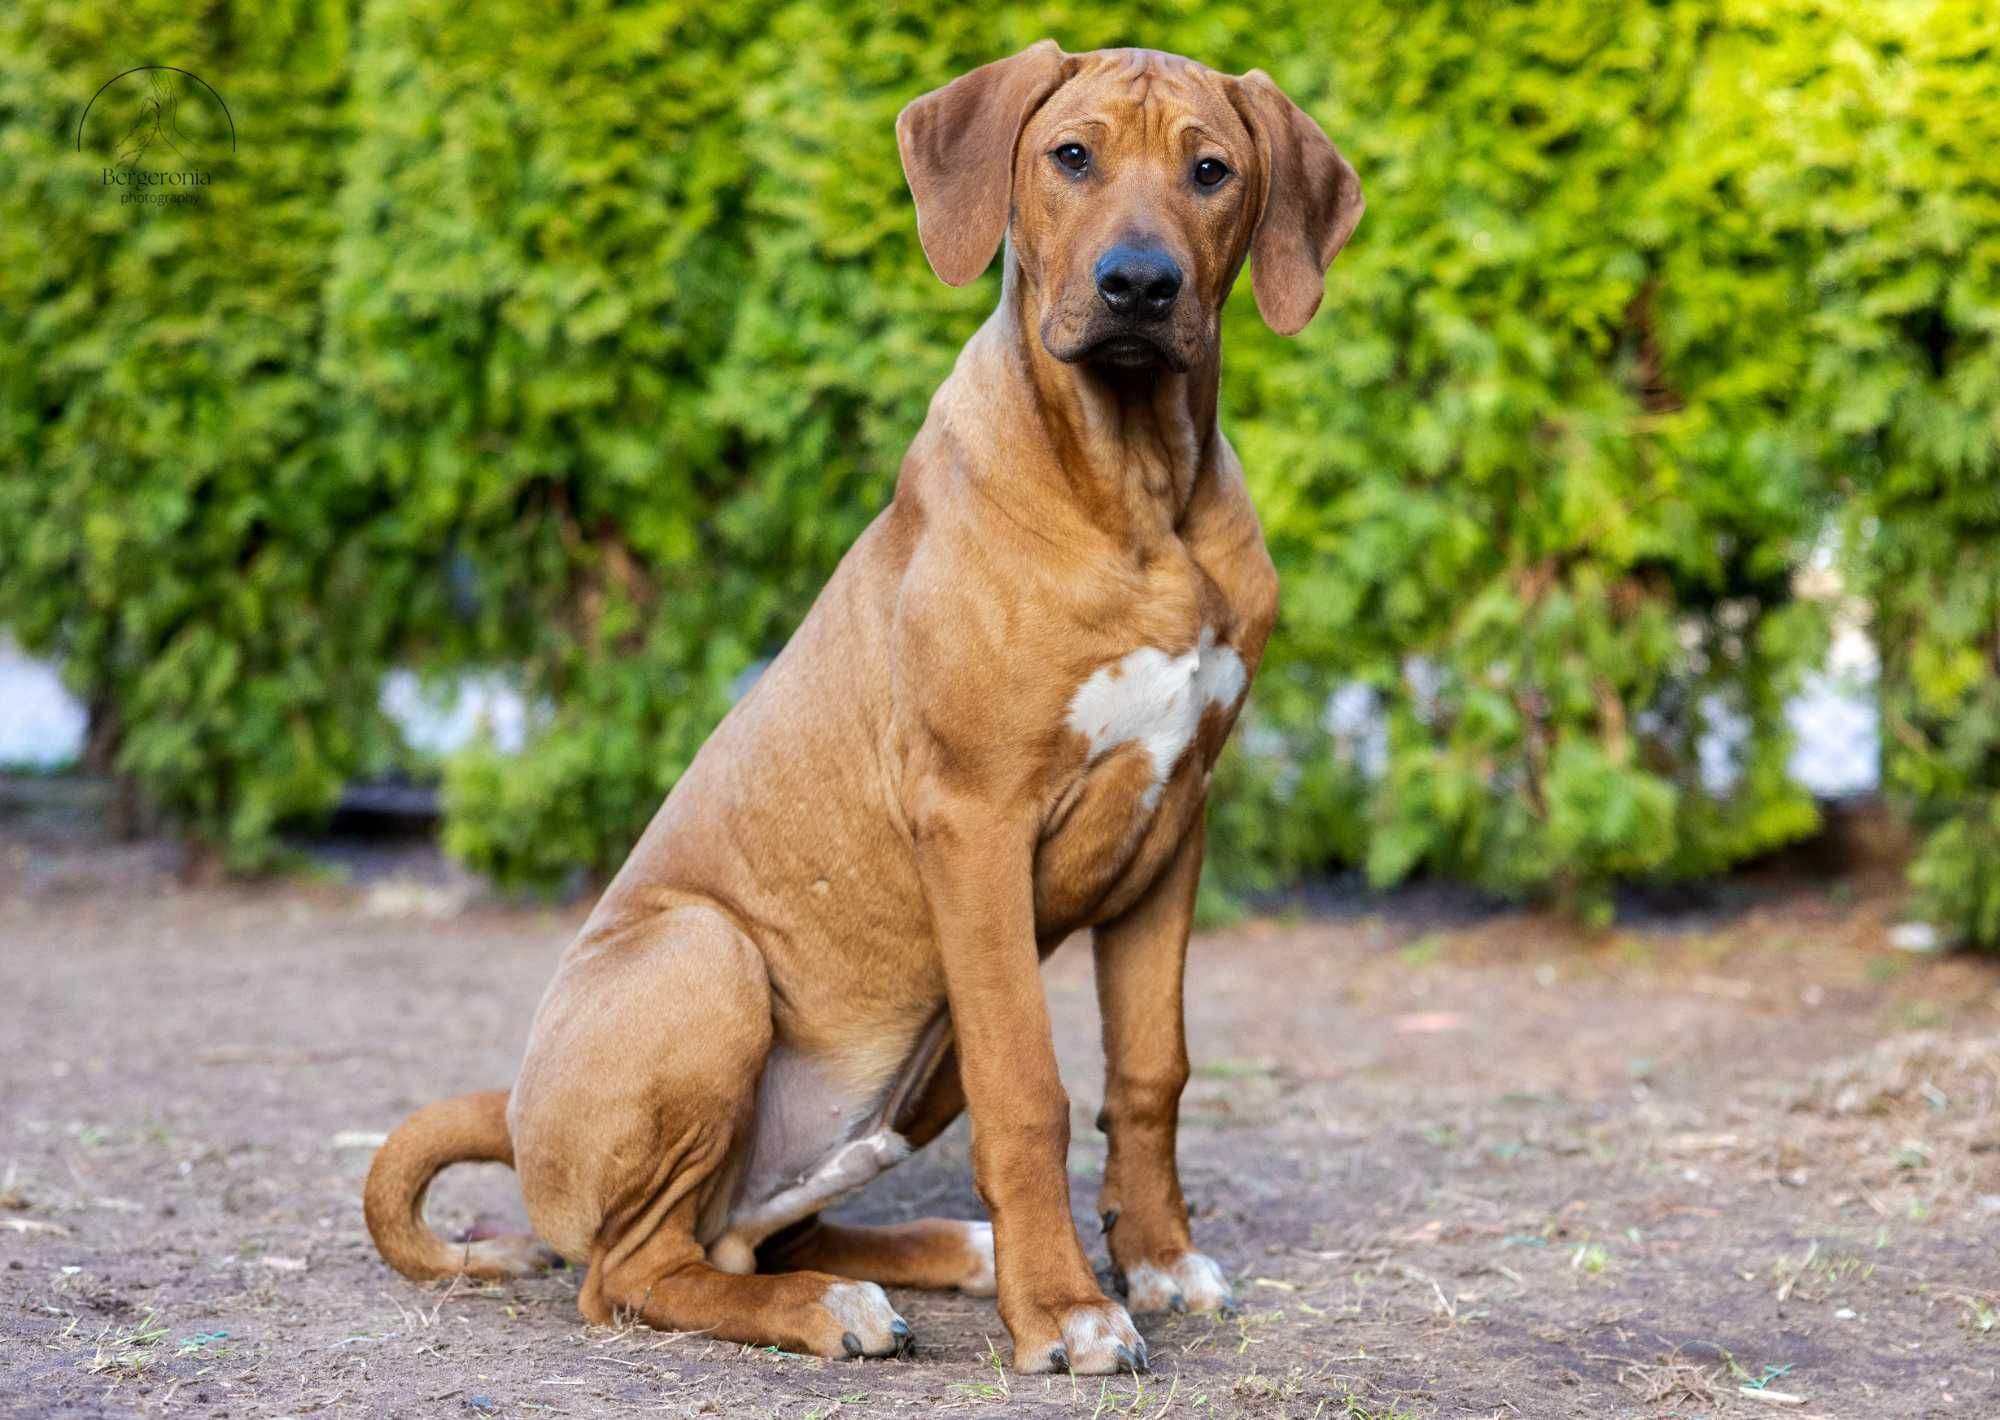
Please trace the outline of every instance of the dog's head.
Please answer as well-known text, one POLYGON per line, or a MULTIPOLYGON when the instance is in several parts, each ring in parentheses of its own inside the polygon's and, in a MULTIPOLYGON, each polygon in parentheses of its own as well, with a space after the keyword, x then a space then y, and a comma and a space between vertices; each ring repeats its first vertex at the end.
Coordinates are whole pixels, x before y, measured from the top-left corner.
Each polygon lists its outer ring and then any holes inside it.
POLYGON ((1134 49, 1066 55, 1051 40, 982 67, 910 103, 897 122, 904 171, 916 200, 919 234, 932 268, 947 284, 964 284, 982 273, 1010 228, 1042 344, 1058 360, 1104 368, 1185 370, 1214 356, 1221 306, 1248 254, 1258 309, 1271 327, 1287 336, 1303 328, 1321 302, 1325 272, 1360 220, 1364 204, 1355 172, 1318 127, 1260 71, 1228 76, 1176 56, 1134 49))

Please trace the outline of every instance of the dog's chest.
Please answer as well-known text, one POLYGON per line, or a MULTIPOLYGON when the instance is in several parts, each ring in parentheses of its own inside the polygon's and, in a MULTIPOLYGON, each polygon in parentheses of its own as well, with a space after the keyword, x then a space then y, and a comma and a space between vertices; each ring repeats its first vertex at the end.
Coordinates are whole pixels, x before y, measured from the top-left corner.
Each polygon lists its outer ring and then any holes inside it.
POLYGON ((1241 701, 1248 675, 1238 651, 1207 630, 1196 646, 1180 653, 1158 646, 1139 646, 1088 671, 1069 697, 1064 725, 1073 747, 1035 858, 1037 932, 1046 942, 1126 909, 1171 859, 1201 803, 1208 764, 1241 701))
POLYGON ((1231 712, 1244 689, 1245 671, 1238 653, 1205 628, 1196 647, 1178 655, 1145 645, 1094 671, 1073 693, 1065 723, 1087 742, 1086 765, 1095 765, 1122 747, 1134 746, 1142 753, 1139 797, 1139 808, 1151 810, 1182 756, 1194 741, 1206 712, 1213 706, 1231 712))

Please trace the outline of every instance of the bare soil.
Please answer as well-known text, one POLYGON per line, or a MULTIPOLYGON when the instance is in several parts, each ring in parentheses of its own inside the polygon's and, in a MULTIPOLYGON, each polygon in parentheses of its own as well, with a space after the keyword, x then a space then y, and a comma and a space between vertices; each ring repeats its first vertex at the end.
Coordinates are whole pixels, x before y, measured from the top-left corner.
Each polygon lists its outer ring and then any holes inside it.
MULTIPOLYGON (((991 1301, 898 1292, 921 1346, 913 1360, 838 1364, 659 1332, 587 1329, 575 1313, 573 1272, 506 1287, 411 1285, 382 1266, 363 1230, 358 1193, 375 1139, 419 1103, 509 1079, 536 999, 581 910, 495 905, 426 860, 342 882, 186 887, 158 846, 120 846, 18 814, 0 827, 0 1411, 26 1414, 379 1415, 1041 1413, 1367 1417, 1772 1414, 1836 1417, 2000 1417, 2000 973, 1989 959, 1895 951, 1893 881, 1792 879, 1738 886, 1705 907, 1598 934, 1531 912, 1463 912, 1424 892, 1261 918, 1198 940, 1187 987, 1195 1078, 1183 1105, 1182 1166, 1200 1244, 1229 1270, 1243 1309, 1235 1318, 1142 1318, 1154 1372, 1112 1381, 1017 1378, 991 1301)), ((1059 1047, 1074 1104, 1074 1211, 1096 1255, 1099 1073, 1089 952, 1072 942, 1046 970, 1059 1047)), ((978 1215, 961 1124, 845 1211, 861 1219, 978 1215)), ((510 1174, 456 1169, 436 1189, 431 1216, 446 1230, 521 1218, 510 1174)))

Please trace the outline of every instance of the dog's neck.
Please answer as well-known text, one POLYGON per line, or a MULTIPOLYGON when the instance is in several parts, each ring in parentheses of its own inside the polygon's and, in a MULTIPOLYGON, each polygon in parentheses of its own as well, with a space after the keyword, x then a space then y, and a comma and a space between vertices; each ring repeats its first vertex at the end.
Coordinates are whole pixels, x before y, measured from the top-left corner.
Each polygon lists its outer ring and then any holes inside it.
POLYGON ((1074 503, 1089 520, 1123 542, 1140 544, 1175 535, 1198 482, 1214 458, 1219 351, 1187 372, 1106 370, 1058 361, 1042 344, 1033 290, 1009 250, 1001 303, 981 336, 997 342, 1009 384, 1047 442, 1042 471, 1057 477, 1074 503))

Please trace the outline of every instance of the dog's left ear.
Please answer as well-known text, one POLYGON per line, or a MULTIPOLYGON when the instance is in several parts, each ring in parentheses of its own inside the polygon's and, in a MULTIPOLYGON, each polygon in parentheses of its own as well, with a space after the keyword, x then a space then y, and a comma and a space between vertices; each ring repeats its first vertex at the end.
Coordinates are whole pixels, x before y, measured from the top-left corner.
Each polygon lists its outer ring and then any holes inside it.
POLYGON ((1313 119, 1296 106, 1262 70, 1253 70, 1233 82, 1233 102, 1256 142, 1262 171, 1261 208, 1251 247, 1253 291, 1264 322, 1281 335, 1294 335, 1308 323, 1322 301, 1325 273, 1354 230, 1365 206, 1357 174, 1313 119))
POLYGON ((934 272, 948 285, 963 285, 984 273, 1004 237, 1009 220, 1014 153, 1020 131, 1031 113, 1063 82, 1067 58, 1053 40, 1044 40, 1009 58, 989 63, 909 103, 897 118, 896 131, 902 165, 916 204, 919 237, 934 272))

